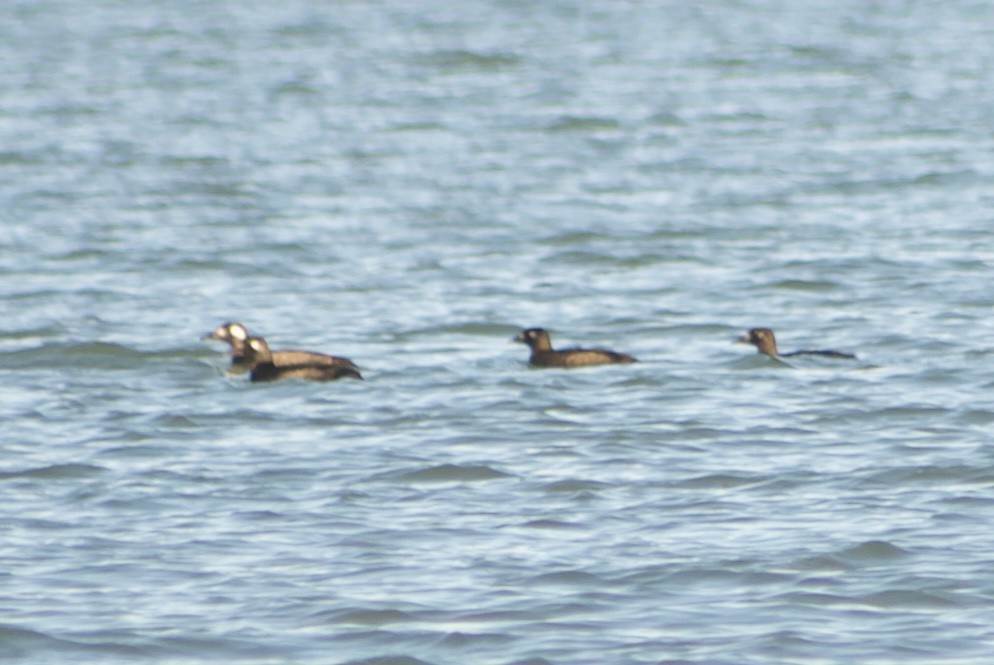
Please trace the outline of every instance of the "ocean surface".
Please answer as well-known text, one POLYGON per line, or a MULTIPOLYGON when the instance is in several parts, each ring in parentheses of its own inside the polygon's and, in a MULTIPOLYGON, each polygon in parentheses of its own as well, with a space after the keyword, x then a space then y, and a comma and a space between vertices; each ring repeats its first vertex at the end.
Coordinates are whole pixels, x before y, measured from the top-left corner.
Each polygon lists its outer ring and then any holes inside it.
POLYGON ((402 1, 4 0, 0 20, 0 662, 14 664, 193 663, 379 665, 686 665, 943 663, 989 665, 994 656, 994 4, 985 1, 745 0, 574 2, 564 0, 402 1), (240 321, 275 346, 347 355, 361 365, 365 381, 254 383, 226 373, 225 347, 200 340, 223 321, 240 321), (637 355, 636 365, 562 370, 529 369, 527 348, 509 341, 522 327, 545 326, 558 346, 601 346, 637 355), (833 348, 858 354, 857 361, 814 359, 779 363, 734 340, 755 325, 776 329, 782 349, 833 348))

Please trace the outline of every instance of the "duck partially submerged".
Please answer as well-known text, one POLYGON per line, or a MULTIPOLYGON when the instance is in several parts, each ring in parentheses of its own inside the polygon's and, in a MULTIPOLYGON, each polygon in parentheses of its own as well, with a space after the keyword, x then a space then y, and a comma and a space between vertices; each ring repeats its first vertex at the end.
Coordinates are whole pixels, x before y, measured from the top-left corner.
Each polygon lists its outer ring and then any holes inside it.
POLYGON ((553 367, 570 368, 608 364, 622 364, 636 362, 634 356, 605 349, 593 349, 573 348, 558 350, 553 349, 549 333, 541 328, 530 328, 521 331, 512 340, 528 345, 531 349, 530 364, 537 367, 553 367))
POLYGON ((345 378, 362 379, 361 374, 353 367, 326 363, 300 362, 293 364, 278 365, 274 362, 275 356, 263 338, 250 336, 244 342, 244 356, 249 368, 251 382, 265 382, 286 379, 303 379, 317 381, 329 381, 345 378))
MULTIPOLYGON (((231 348, 231 370, 238 372, 245 372, 251 370, 251 363, 247 358, 247 342, 251 337, 249 332, 245 326, 237 322, 226 322, 210 333, 204 336, 204 340, 215 340, 227 343, 231 348)), ((289 349, 270 351, 272 364, 277 367, 304 365, 328 365, 349 368, 358 372, 358 367, 351 359, 315 352, 289 349)))
POLYGON ((752 344, 757 348, 758 352, 774 358, 780 358, 802 356, 817 356, 840 359, 857 359, 854 354, 833 350, 799 350, 786 353, 779 352, 774 332, 768 328, 754 328, 747 331, 738 341, 742 343, 752 344))

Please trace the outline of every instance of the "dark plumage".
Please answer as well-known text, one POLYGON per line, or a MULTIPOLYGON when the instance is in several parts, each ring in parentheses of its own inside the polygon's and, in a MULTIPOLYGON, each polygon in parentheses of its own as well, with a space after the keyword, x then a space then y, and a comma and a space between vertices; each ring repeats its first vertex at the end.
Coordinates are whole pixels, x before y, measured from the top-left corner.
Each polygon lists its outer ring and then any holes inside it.
POLYGON ((792 357, 804 355, 813 355, 841 359, 855 359, 856 355, 833 350, 800 350, 782 354, 778 350, 775 336, 772 330, 768 328, 752 328, 737 341, 755 345, 759 352, 775 358, 792 357))
POLYGON ((597 365, 631 363, 637 361, 633 356, 604 349, 588 349, 574 348, 559 350, 553 350, 548 332, 540 328, 529 328, 521 331, 513 340, 527 345, 531 348, 530 364, 537 367, 559 367, 568 368, 597 365))
MULTIPOLYGON (((270 350, 265 340, 259 337, 249 337, 245 340, 244 349, 244 357, 250 369, 250 380, 254 382, 262 382, 293 378, 320 381, 328 381, 344 378, 362 379, 360 373, 353 367, 323 363, 315 363, 301 362, 294 364, 278 365, 274 363, 275 354, 270 350)), ((309 355, 322 355, 308 352, 302 352, 309 355)))
MULTIPOLYGON (((231 346, 232 370, 243 372, 251 369, 252 363, 247 357, 247 341, 250 337, 249 333, 243 324, 228 321, 203 338, 225 342, 231 346)), ((343 367, 358 371, 358 367, 350 359, 315 352, 296 350, 276 350, 270 352, 272 357, 272 364, 277 367, 283 367, 305 365, 326 365, 343 367)))

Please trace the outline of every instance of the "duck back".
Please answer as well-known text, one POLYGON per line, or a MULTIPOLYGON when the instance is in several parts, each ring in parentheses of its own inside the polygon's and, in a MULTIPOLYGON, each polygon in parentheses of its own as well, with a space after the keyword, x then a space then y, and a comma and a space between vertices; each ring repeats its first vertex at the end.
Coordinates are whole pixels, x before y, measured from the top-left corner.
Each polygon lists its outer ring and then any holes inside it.
POLYGON ((635 358, 630 355, 602 349, 576 349, 569 349, 533 352, 530 359, 532 365, 540 367, 578 367, 608 364, 623 364, 636 362, 635 358))
POLYGON ((315 381, 331 381, 343 378, 350 378, 362 380, 361 374, 354 368, 337 365, 305 365, 299 365, 277 366, 272 363, 259 363, 251 370, 250 380, 254 382, 268 382, 287 379, 299 379, 315 381))

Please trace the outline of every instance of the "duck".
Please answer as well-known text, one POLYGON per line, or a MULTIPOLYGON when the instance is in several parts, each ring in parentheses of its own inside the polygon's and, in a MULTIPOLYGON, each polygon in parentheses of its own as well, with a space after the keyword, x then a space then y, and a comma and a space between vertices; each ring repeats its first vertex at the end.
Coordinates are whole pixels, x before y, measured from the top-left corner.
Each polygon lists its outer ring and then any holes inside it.
POLYGON ((285 379, 303 379, 317 381, 329 381, 345 378, 361 379, 363 378, 357 369, 349 366, 324 363, 306 362, 302 361, 295 364, 278 365, 274 362, 275 353, 271 351, 265 339, 255 336, 249 336, 244 342, 244 356, 249 367, 249 377, 251 382, 267 382, 285 379))
POLYGON ((809 355, 840 359, 857 359, 854 354, 833 350, 799 350, 786 353, 779 352, 773 330, 768 328, 752 328, 737 340, 741 343, 746 343, 754 345, 760 353, 775 358, 793 357, 809 355))
POLYGON ((213 331, 200 338, 205 341, 211 340, 220 341, 228 344, 231 348, 232 366, 238 368, 245 369, 244 356, 244 349, 245 341, 249 336, 248 330, 241 323, 235 322, 225 322, 218 327, 213 331))
MULTIPOLYGON (((216 329, 202 338, 206 340, 214 340, 228 343, 231 348, 231 370, 237 373, 244 373, 251 369, 252 363, 247 357, 246 351, 247 343, 251 336, 248 330, 243 324, 236 322, 225 322, 216 329)), ((294 350, 276 350, 270 352, 272 357, 271 363, 277 367, 303 365, 325 365, 345 367, 358 372, 359 368, 353 361, 347 358, 308 351, 294 350)))
POLYGON ((531 349, 530 364, 535 367, 553 367, 570 368, 608 364, 622 364, 636 362, 636 358, 630 355, 603 349, 594 349, 572 348, 560 350, 553 350, 549 333, 541 328, 529 328, 521 331, 512 340, 528 345, 531 349))

